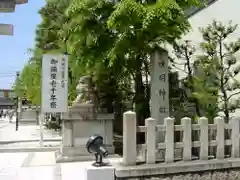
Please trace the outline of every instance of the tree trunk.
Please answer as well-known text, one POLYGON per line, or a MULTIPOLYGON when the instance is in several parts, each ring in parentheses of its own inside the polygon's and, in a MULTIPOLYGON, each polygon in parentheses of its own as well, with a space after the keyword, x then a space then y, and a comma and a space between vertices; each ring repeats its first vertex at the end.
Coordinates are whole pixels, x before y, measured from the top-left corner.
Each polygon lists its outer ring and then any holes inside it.
MULTIPOLYGON (((149 91, 144 89, 148 87, 147 86, 145 87, 143 83, 141 67, 141 62, 140 58, 137 58, 136 68, 135 79, 134 78, 135 84, 135 108, 137 120, 137 125, 144 125, 145 123, 145 119, 149 117, 150 117, 149 99, 147 94, 145 94, 149 91)), ((140 143, 144 142, 145 140, 145 134, 143 133, 139 133, 137 137, 137 142, 140 143)))
POLYGON ((141 72, 137 72, 136 74, 135 81, 135 108, 137 119, 137 124, 140 125, 144 125, 144 121, 146 116, 144 115, 146 114, 144 108, 144 104, 143 106, 145 99, 144 95, 145 91, 144 93, 144 88, 142 80, 142 74, 141 72))

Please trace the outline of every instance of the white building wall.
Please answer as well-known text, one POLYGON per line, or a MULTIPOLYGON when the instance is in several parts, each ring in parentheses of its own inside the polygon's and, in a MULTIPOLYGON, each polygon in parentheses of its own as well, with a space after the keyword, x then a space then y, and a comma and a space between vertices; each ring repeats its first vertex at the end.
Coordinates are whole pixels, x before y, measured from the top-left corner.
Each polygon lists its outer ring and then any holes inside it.
MULTIPOLYGON (((213 20, 217 20, 222 22, 226 24, 231 20, 233 24, 238 24, 240 25, 240 17, 239 19, 240 13, 240 0, 217 0, 217 1, 213 3, 213 4, 197 13, 191 17, 189 19, 190 22, 193 30, 183 37, 185 39, 191 40, 195 43, 200 43, 202 39, 199 30, 200 27, 205 27, 209 24, 211 24, 213 20)), ((240 26, 238 30, 235 34, 234 34, 232 38, 235 38, 240 37, 240 26)))

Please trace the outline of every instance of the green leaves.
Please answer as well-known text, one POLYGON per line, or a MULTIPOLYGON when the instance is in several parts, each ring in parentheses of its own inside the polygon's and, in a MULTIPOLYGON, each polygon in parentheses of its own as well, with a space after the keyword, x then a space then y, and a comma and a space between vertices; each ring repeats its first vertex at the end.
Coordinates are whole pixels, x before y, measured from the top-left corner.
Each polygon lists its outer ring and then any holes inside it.
POLYGON ((34 104, 40 104, 41 86, 41 70, 35 62, 30 62, 24 66, 24 68, 20 74, 19 78, 15 83, 14 89, 18 96, 22 97, 24 96, 34 104))
POLYGON ((214 42, 221 41, 225 39, 236 30, 237 26, 238 25, 232 25, 232 24, 231 20, 226 27, 223 23, 222 23, 218 21, 214 20, 212 23, 205 28, 200 28, 200 33, 201 31, 204 40, 208 42, 214 42))
POLYGON ((141 21, 143 20, 147 13, 147 8, 143 5, 139 3, 134 0, 122 0, 118 5, 117 3, 116 8, 109 18, 108 22, 108 26, 110 29, 114 29, 122 31, 126 30, 124 29, 130 26, 134 26, 133 28, 139 28, 135 26, 138 25, 139 24, 141 28, 141 21))

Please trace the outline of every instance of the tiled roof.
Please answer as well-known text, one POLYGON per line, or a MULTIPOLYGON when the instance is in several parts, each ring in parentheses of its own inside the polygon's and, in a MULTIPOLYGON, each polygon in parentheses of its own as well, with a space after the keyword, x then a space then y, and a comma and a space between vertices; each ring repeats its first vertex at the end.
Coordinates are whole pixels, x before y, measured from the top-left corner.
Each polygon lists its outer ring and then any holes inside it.
POLYGON ((16 0, 16 4, 23 4, 28 3, 28 0, 16 0))
MULTIPOLYGON (((193 16, 195 14, 205 8, 208 8, 205 6, 198 7, 194 6, 193 7, 185 11, 185 12, 189 18, 190 17, 193 16)), ((213 4, 213 3, 217 1, 218 0, 206 0, 206 5, 209 6, 213 4)))

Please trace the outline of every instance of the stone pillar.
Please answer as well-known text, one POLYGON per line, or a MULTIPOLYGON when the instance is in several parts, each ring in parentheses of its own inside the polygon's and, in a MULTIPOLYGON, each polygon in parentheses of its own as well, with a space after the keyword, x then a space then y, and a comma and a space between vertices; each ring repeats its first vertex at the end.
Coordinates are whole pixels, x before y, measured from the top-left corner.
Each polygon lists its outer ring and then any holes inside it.
POLYGON ((149 164, 155 164, 156 160, 156 120, 152 118, 149 118, 145 120, 145 125, 147 129, 146 144, 147 148, 146 157, 146 163, 149 164))
MULTIPOLYGON (((164 118, 168 117, 169 115, 169 85, 168 64, 168 54, 166 50, 160 49, 161 50, 156 50, 151 59, 151 98, 150 102, 151 112, 151 117, 155 119, 156 119, 156 124, 159 125, 163 125, 164 123, 164 118)), ((164 141, 164 137, 163 132, 157 132, 156 141, 158 142, 162 142, 164 141)))
POLYGON ((137 155, 136 136, 137 132, 136 127, 136 113, 131 111, 127 111, 129 112, 125 112, 123 116, 123 158, 122 163, 127 166, 130 165, 135 165, 136 163, 137 155))
POLYGON ((72 147, 73 145, 73 129, 72 122, 70 121, 66 121, 68 122, 63 122, 62 126, 63 125, 62 129, 63 133, 62 135, 63 135, 62 139, 63 137, 63 146, 68 147, 72 147))

